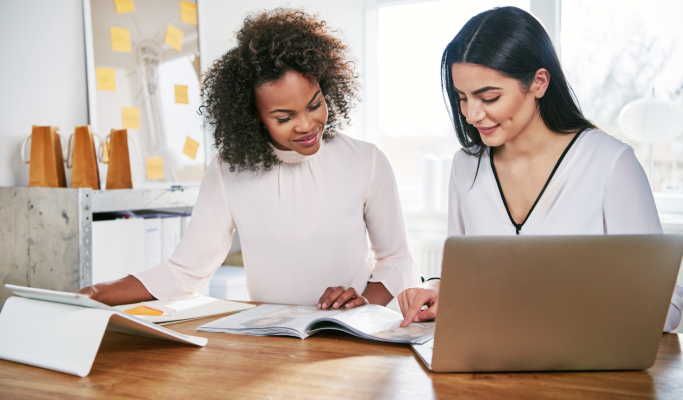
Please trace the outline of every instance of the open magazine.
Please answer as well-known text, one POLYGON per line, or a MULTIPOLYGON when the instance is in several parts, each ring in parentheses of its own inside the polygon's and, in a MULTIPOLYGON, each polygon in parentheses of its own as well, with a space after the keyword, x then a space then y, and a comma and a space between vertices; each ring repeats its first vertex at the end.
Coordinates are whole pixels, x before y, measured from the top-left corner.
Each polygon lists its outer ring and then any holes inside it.
POLYGON ((321 310, 314 307, 306 306, 263 304, 252 309, 210 322, 196 329, 202 331, 263 336, 277 335, 298 337, 303 339, 319 331, 328 329, 343 331, 362 338, 387 342, 400 343, 422 344, 430 340, 434 335, 435 322, 423 322, 415 323, 403 328, 399 326, 403 318, 399 313, 378 305, 366 305, 347 310, 321 310))

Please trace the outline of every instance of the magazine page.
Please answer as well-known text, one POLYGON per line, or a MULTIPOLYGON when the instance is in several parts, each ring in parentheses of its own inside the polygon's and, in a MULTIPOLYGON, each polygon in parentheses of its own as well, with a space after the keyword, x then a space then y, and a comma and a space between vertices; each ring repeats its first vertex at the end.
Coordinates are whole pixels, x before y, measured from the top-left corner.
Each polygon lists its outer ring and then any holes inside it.
MULTIPOLYGON (((339 323, 359 336, 371 339, 399 343, 409 343, 420 344, 429 340, 434 336, 435 322, 423 322, 413 323, 406 327, 399 327, 403 319, 402 315, 385 307, 378 305, 370 304, 341 312, 325 317, 324 320, 339 323)), ((312 332, 324 329, 335 329, 330 324, 317 324, 315 320, 308 328, 312 332)), ((340 329, 348 332, 348 329, 340 329)))
POLYGON ((337 310, 320 310, 315 307, 307 306, 264 304, 252 309, 210 322, 197 328, 197 330, 204 331, 259 335, 288 335, 304 338, 309 335, 306 331, 306 327, 314 320, 341 313, 337 310))

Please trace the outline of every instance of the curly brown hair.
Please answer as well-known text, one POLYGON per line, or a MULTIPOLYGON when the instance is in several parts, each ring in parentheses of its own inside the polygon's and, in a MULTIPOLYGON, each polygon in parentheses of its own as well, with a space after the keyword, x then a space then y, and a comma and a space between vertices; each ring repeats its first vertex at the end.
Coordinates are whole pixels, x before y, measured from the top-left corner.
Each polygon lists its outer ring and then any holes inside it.
POLYGON ((357 76, 354 71, 355 64, 347 59, 347 46, 329 33, 325 22, 300 10, 279 8, 272 10, 246 16, 243 27, 236 33, 237 45, 216 61, 204 76, 202 92, 206 114, 205 122, 214 129, 215 145, 219 150, 220 157, 230 165, 230 171, 240 170, 267 171, 280 162, 273 151, 269 134, 264 124, 258 120, 255 98, 256 89, 267 83, 279 80, 288 72, 293 71, 317 79, 328 106, 328 118, 323 136, 324 141, 330 140, 344 123, 350 122, 349 113, 359 99, 357 76))

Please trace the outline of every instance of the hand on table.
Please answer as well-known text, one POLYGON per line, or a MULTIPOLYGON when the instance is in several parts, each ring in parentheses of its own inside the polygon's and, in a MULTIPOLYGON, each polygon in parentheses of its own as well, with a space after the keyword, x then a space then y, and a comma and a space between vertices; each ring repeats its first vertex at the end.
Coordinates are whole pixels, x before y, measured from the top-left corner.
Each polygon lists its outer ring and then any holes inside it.
POLYGON ((438 303, 438 296, 440 284, 440 280, 434 280, 423 283, 422 285, 404 290, 398 296, 398 300, 404 319, 399 326, 405 327, 414 322, 430 320, 434 319, 436 315, 438 303), (421 310, 425 304, 428 308, 421 310))
POLYGON ((334 309, 343 308, 348 309, 368 304, 368 302, 366 298, 356 292, 354 288, 347 288, 340 286, 336 287, 328 287, 323 294, 320 299, 317 306, 320 309, 326 309, 330 307, 334 309))
POLYGON ((129 275, 118 280, 100 283, 92 286, 86 287, 75 292, 86 296, 92 299, 111 306, 136 303, 146 301, 156 300, 139 280, 131 275, 129 275))

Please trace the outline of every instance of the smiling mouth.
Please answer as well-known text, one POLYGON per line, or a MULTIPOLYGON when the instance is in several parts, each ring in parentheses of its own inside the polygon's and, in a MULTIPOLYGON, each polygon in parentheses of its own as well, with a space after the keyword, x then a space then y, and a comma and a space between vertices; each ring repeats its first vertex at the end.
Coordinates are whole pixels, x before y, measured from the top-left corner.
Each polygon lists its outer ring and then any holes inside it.
POLYGON ((476 127, 481 134, 487 135, 493 132, 496 128, 500 126, 500 124, 497 125, 489 127, 476 127))
POLYGON ((320 129, 318 129, 314 132, 301 137, 299 139, 293 140, 296 142, 304 146, 311 146, 317 142, 318 135, 320 131, 320 129))

